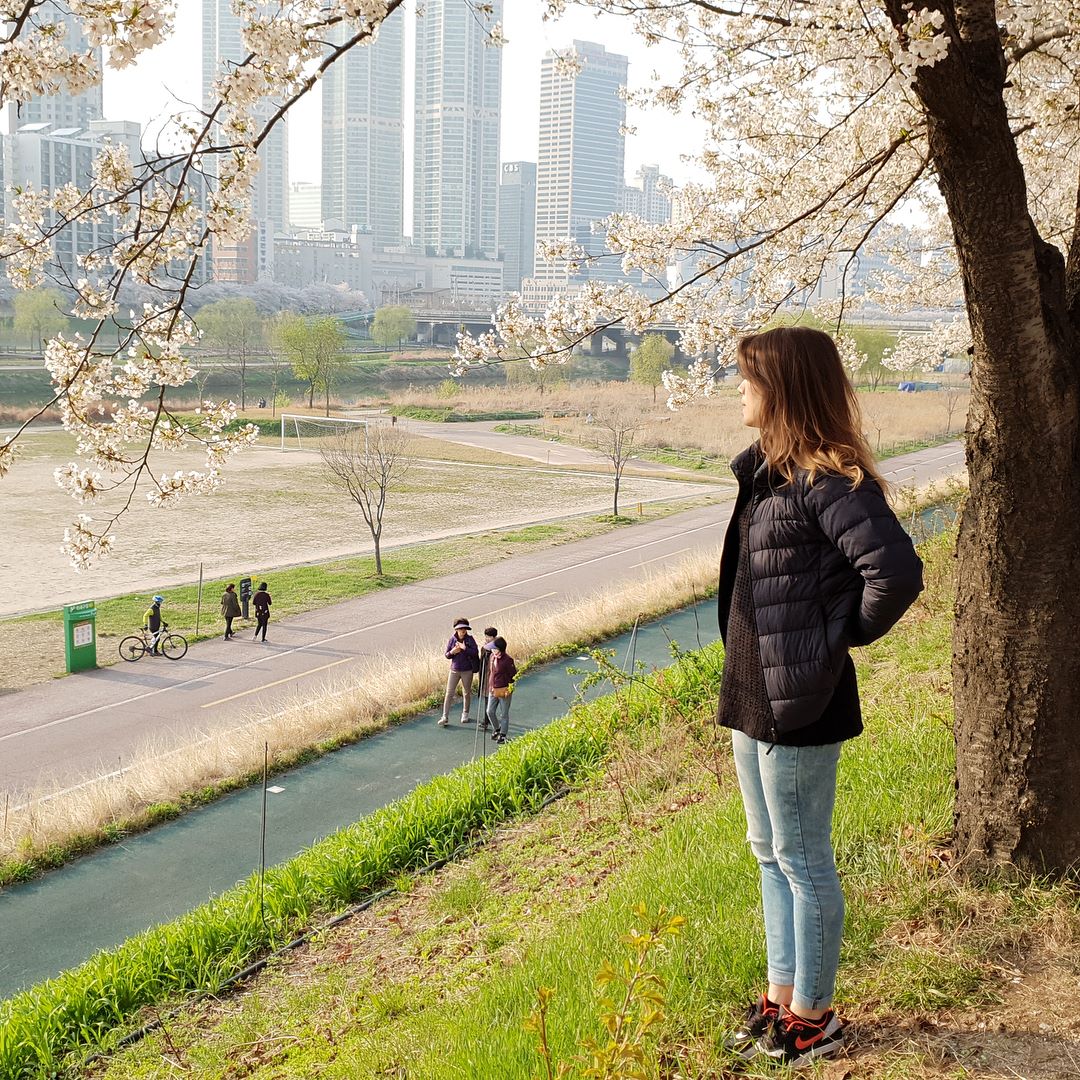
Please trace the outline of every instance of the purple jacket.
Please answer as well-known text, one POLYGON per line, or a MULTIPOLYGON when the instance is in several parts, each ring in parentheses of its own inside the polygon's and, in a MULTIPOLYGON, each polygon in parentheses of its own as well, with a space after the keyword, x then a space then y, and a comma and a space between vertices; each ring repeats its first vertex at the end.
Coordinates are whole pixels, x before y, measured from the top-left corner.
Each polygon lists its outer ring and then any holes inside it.
POLYGON ((457 653, 450 652, 458 641, 455 633, 448 642, 445 655, 451 662, 451 670, 459 672, 478 672, 480 668, 479 652, 475 638, 467 633, 463 641, 464 650, 457 653))

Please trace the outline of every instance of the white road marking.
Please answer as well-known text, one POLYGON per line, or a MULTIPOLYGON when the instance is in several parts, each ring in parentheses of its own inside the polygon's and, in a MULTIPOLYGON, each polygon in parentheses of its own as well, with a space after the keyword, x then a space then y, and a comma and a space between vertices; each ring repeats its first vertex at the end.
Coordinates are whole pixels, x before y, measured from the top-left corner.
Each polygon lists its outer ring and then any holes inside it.
POLYGON ((477 622, 497 614, 501 614, 507 611, 512 610, 518 607, 537 602, 540 600, 557 595, 557 592, 550 592, 537 597, 528 599, 512 605, 490 611, 485 613, 478 618, 477 622))
POLYGON ((651 564, 651 563, 672 557, 686 551, 690 550, 689 546, 674 551, 634 565, 632 568, 637 568, 651 564))
POLYGON ((201 705, 200 708, 210 708, 238 698, 250 695, 293 680, 297 680, 309 675, 346 663, 354 661, 361 657, 357 656, 342 659, 281 679, 201 705))

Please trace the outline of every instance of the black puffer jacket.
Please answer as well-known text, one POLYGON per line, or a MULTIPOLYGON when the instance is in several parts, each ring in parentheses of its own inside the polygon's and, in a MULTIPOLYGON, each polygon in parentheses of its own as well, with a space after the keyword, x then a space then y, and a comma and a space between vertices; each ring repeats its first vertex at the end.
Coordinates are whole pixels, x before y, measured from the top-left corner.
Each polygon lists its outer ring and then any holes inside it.
MULTIPOLYGON (((922 591, 922 564, 910 539, 888 505, 878 483, 868 478, 854 489, 848 479, 832 474, 819 474, 812 487, 802 474, 790 485, 767 468, 756 443, 730 463, 740 487, 734 522, 743 506, 750 504, 749 552, 753 602, 764 681, 778 736, 817 721, 831 698, 850 646, 865 645, 886 634, 922 591)), ((736 529, 729 529, 721 562, 718 611, 721 634, 725 635, 736 568, 736 529)))

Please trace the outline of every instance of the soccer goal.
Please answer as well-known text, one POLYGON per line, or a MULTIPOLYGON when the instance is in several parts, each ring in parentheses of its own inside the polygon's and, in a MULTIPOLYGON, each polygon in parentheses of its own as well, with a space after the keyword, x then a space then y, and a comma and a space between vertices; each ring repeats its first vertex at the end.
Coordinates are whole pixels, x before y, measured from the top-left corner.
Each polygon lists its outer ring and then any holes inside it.
POLYGON ((368 421, 363 419, 317 416, 281 413, 281 450, 317 450, 328 445, 332 439, 348 431, 363 427, 366 441, 368 421))

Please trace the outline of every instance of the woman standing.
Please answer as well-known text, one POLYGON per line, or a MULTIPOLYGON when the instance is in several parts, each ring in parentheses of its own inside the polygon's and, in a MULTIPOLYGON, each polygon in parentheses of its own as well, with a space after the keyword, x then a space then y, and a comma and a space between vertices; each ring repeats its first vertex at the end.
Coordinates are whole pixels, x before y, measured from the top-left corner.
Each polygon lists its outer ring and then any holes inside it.
POLYGON ((734 758, 747 819, 749 844, 760 865, 769 984, 730 1041, 730 1048, 747 1059, 761 1053, 794 1066, 838 1051, 844 1032, 832 1006, 844 916, 844 902, 832 849, 831 827, 841 743, 863 731, 856 676, 848 648, 868 644, 888 632, 922 590, 922 563, 886 501, 883 482, 861 431, 858 402, 831 337, 817 330, 787 326, 744 338, 738 347, 743 424, 760 430, 760 439, 730 463, 740 490, 724 543, 719 588, 719 624, 726 647, 717 722, 732 729, 734 758))
POLYGON ((232 627, 233 619, 241 615, 241 608, 239 599, 235 592, 235 584, 229 583, 226 587, 221 599, 221 612, 225 622, 225 630, 224 639, 228 640, 235 636, 232 627))
POLYGON ((449 714, 458 685, 462 688, 463 702, 460 722, 465 725, 471 721, 470 713, 472 685, 474 674, 480 670, 479 650, 476 642, 471 633, 471 628, 467 619, 459 618, 454 623, 452 636, 447 645, 445 656, 450 662, 450 666, 441 717, 438 722, 439 726, 449 725, 449 714))

